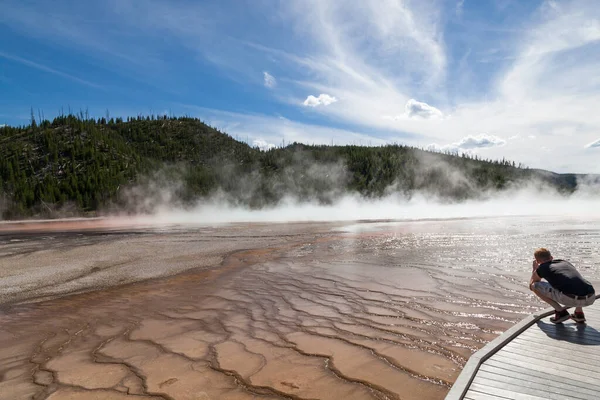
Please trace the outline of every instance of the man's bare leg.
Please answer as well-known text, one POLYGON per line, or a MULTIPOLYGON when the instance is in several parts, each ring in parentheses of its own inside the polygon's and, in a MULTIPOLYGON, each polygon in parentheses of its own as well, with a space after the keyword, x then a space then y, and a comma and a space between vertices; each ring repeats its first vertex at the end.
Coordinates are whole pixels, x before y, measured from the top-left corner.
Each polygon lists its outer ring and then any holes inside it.
POLYGON ((540 299, 544 301, 550 305, 557 311, 562 311, 566 309, 566 307, 564 307, 555 301, 550 298, 543 295, 534 289, 533 283, 530 287, 530 288, 540 299))

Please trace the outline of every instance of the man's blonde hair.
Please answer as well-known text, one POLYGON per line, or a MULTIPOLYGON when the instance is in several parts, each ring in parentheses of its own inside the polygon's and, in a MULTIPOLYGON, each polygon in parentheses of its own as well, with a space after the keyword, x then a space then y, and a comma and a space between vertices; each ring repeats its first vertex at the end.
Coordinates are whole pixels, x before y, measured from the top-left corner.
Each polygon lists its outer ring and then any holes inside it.
POLYGON ((539 248, 534 252, 534 256, 535 258, 538 262, 545 261, 546 261, 552 258, 551 254, 549 250, 545 248, 539 248))

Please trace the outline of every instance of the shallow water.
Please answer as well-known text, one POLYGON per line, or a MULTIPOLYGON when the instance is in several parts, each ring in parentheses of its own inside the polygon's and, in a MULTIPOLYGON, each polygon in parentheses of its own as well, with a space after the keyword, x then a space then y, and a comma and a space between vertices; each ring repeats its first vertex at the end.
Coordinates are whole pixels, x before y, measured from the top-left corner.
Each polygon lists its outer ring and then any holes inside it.
POLYGON ((251 226, 200 228, 179 228, 161 232, 124 232, 111 234, 39 235, 4 238, 0 250, 2 264, 47 258, 78 248, 93 259, 126 242, 117 255, 124 269, 134 262, 126 256, 144 245, 158 250, 152 257, 170 251, 174 259, 196 260, 193 251, 213 240, 235 242, 241 235, 252 240, 253 245, 242 241, 216 269, 191 269, 188 264, 179 275, 31 304, 6 306, 0 316, 0 398, 128 398, 127 394, 150 398, 176 399, 269 398, 442 399, 470 355, 521 318, 545 306, 527 291, 533 249, 544 245, 558 258, 570 259, 597 288, 600 284, 600 220, 513 217, 499 218, 379 223, 251 226), (295 232, 283 240, 284 232, 295 232))

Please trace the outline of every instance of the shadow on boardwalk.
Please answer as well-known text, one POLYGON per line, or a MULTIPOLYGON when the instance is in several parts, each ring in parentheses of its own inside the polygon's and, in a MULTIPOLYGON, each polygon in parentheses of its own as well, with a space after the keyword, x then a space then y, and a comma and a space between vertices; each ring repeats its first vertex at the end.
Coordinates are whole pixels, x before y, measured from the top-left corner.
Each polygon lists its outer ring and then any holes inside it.
POLYGON ((600 332, 596 329, 586 323, 568 324, 556 324, 545 322, 541 320, 536 323, 540 330, 546 334, 550 338, 561 341, 565 341, 581 345, 585 345, 596 346, 600 345, 600 332))

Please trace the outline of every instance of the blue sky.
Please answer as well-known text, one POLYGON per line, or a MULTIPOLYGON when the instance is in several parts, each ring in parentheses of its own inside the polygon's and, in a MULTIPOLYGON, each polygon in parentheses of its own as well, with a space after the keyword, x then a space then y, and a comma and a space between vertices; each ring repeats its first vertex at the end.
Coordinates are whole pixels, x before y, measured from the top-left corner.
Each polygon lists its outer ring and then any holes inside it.
POLYGON ((600 173, 600 27, 600 8, 595 1, 440 0, 422 1, 378 0, 219 0, 188 1, 174 0, 124 0, 86 1, 0 0, 0 124, 19 125, 28 122, 31 107, 42 110, 47 118, 54 117, 61 109, 86 110, 95 116, 119 116, 168 113, 194 115, 242 140, 267 147, 291 142, 377 145, 397 142, 424 148, 476 153, 487 158, 508 158, 527 165, 556 171, 600 173))

